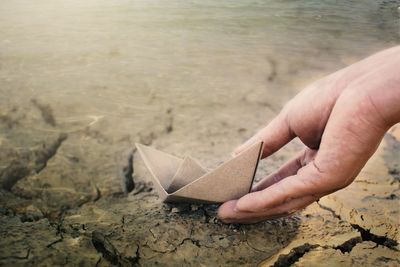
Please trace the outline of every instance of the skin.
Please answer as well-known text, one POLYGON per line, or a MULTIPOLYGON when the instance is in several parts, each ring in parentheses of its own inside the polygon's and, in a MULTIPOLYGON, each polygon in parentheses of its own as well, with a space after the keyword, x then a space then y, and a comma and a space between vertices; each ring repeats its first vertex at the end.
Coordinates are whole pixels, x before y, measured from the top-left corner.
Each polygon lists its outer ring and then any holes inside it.
POLYGON ((234 154, 239 154, 254 143, 264 141, 262 158, 268 157, 296 137, 300 139, 306 147, 298 156, 253 187, 252 192, 239 199, 226 202, 218 209, 218 216, 224 223, 254 223, 270 219, 290 216, 322 197, 350 185, 368 160, 374 153, 388 129, 400 121, 400 45, 380 52, 334 73, 308 86, 292 99, 270 123, 236 150, 234 154))

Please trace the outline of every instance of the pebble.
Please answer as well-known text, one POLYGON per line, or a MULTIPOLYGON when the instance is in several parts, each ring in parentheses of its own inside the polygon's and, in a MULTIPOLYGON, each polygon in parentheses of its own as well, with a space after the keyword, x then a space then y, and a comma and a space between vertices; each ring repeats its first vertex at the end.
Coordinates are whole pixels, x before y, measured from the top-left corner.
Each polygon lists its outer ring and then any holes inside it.
POLYGON ((171 211, 173 213, 178 213, 180 210, 179 209, 175 207, 176 208, 172 208, 171 211))

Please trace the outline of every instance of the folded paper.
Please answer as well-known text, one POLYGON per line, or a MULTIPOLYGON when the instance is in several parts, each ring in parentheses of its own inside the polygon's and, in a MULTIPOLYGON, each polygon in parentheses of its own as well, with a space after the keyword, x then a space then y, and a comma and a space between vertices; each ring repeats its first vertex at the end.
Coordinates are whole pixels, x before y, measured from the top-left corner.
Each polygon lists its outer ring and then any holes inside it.
POLYGON ((219 203, 238 198, 250 192, 251 188, 263 147, 263 143, 260 142, 250 147, 237 156, 224 163, 212 171, 208 171, 202 167, 198 162, 190 157, 186 157, 182 159, 166 153, 144 145, 136 144, 138 150, 154 180, 154 185, 157 190, 160 197, 163 201, 170 202, 212 203, 219 203))

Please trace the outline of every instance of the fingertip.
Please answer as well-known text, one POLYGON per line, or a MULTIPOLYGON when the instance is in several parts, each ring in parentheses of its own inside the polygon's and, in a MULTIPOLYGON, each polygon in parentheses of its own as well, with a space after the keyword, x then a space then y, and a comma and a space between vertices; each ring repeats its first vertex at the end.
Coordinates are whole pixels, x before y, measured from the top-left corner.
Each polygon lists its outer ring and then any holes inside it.
POLYGON ((236 205, 237 200, 232 200, 227 202, 226 202, 221 205, 218 210, 217 213, 218 218, 222 220, 224 222, 228 222, 229 219, 235 216, 232 215, 237 211, 235 211, 236 205))
POLYGON ((258 183, 252 187, 250 192, 253 193, 261 190, 264 188, 261 188, 261 183, 260 182, 258 183))
POLYGON ((241 145, 239 146, 235 149, 234 148, 233 154, 236 156, 241 153, 248 148, 254 144, 255 144, 256 140, 260 139, 256 136, 253 136, 253 137, 249 139, 241 145), (258 139, 255 139, 256 138, 258 139))
POLYGON ((254 211, 254 206, 253 195, 257 194, 257 192, 253 192, 255 193, 251 193, 244 196, 237 201, 235 208, 237 212, 245 212, 254 211))
POLYGON ((235 149, 234 150, 232 153, 233 158, 234 157, 241 153, 243 150, 244 145, 241 145, 235 149))
POLYGON ((222 220, 222 221, 226 218, 225 215, 224 211, 223 210, 223 206, 220 206, 218 209, 217 214, 218 218, 222 220))

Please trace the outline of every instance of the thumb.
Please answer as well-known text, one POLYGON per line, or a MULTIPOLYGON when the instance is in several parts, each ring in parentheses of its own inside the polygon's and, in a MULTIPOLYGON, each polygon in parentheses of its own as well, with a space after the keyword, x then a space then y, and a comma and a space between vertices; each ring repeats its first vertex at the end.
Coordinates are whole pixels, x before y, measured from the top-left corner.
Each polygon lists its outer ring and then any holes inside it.
POLYGON ((244 196, 237 201, 236 207, 238 211, 247 212, 255 212, 269 209, 295 199, 310 196, 324 195, 324 192, 331 192, 333 187, 329 181, 327 184, 326 180, 329 180, 329 174, 321 174, 315 164, 312 162, 302 168, 294 175, 287 177, 272 185, 260 191, 250 193, 244 196), (326 175, 325 179, 321 177, 326 175))

